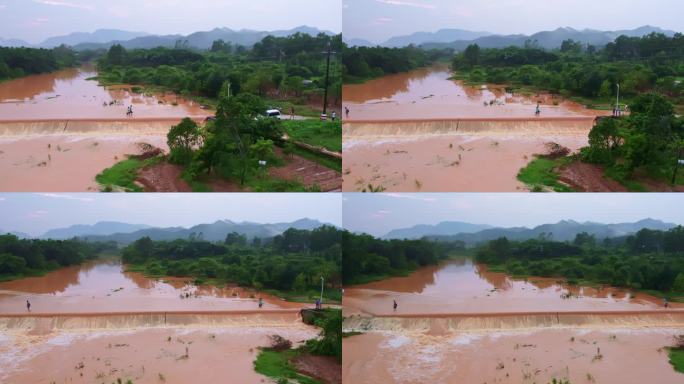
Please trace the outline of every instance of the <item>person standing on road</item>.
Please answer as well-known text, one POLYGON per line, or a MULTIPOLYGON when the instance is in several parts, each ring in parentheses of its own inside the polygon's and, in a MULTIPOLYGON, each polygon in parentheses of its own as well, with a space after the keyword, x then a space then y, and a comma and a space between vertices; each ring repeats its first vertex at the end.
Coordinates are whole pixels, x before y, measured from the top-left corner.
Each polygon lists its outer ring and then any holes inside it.
POLYGON ((290 119, 293 120, 295 119, 295 110, 294 106, 291 106, 291 112, 290 119))
POLYGON ((535 112, 535 116, 539 116, 541 112, 540 107, 540 102, 538 102, 536 108, 535 112))
POLYGON ((263 307, 263 298, 259 298, 258 303, 258 307, 261 308, 263 307))
POLYGON ((396 312, 398 305, 396 301, 397 300, 393 300, 393 308, 395 312, 396 312))
POLYGON ((331 117, 332 121, 335 121, 336 119, 336 113, 337 112, 333 111, 331 117))
POLYGON ((29 300, 27 298, 26 303, 27 311, 30 312, 30 309, 31 305, 29 300))
POLYGON ((348 107, 345 106, 345 114, 348 119, 349 115, 350 111, 348 107))

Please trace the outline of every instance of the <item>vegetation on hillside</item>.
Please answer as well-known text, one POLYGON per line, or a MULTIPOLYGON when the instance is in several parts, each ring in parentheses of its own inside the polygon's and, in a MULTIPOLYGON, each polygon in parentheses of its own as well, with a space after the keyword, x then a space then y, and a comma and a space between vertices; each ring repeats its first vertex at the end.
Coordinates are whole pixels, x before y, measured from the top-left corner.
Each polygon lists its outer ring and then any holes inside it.
POLYGON ((422 266, 434 265, 447 258, 451 250, 462 250, 466 247, 463 242, 432 242, 425 239, 415 240, 382 240, 366 234, 359 235, 344 231, 342 237, 342 258, 343 280, 345 284, 356 284, 396 276, 404 275, 422 266))
POLYGON ((0 81, 8 79, 18 78, 29 75, 51 72, 60 69, 74 66, 80 62, 83 58, 87 58, 87 54, 80 55, 66 46, 63 45, 52 49, 18 48, 0 47, 0 81))
POLYGON ((20 239, 13 234, 0 235, 0 281, 11 280, 29 276, 38 276, 61 267, 79 264, 87 260, 96 258, 100 253, 108 251, 116 251, 116 244, 111 242, 103 243, 93 243, 83 242, 75 239, 69 240, 54 240, 20 239))
POLYGON ((229 233, 223 243, 212 243, 203 240, 201 234, 187 239, 179 239, 171 241, 154 241, 147 237, 143 237, 123 249, 122 259, 130 268, 154 276, 193 277, 197 283, 208 282, 219 284, 231 283, 260 290, 272 290, 297 294, 302 297, 316 297, 320 291, 321 277, 325 279, 326 287, 325 296, 337 300, 341 297, 338 289, 341 284, 341 250, 340 246, 341 232, 332 226, 324 226, 310 231, 290 228, 282 234, 269 239, 254 238, 250 239, 236 233, 229 233))
POLYGON ((563 277, 572 283, 583 282, 596 283, 641 290, 648 290, 661 295, 675 298, 684 297, 684 227, 680 226, 667 231, 643 229, 632 235, 620 238, 597 239, 592 235, 585 233, 578 234, 572 242, 563 242, 553 241, 551 236, 540 236, 540 238, 523 241, 512 241, 504 237, 490 241, 479 247, 476 253, 476 261, 487 264, 517 276, 563 277))

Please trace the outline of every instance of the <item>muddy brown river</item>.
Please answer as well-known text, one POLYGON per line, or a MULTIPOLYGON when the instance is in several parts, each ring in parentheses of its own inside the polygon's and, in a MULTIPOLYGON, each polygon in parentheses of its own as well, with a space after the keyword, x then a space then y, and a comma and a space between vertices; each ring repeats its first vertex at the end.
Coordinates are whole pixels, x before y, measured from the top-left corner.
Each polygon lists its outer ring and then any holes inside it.
POLYGON ((537 102, 541 102, 541 117, 552 116, 604 115, 607 111, 594 111, 574 102, 568 101, 560 97, 542 93, 529 96, 507 92, 505 86, 491 84, 478 87, 468 86, 461 81, 449 79, 452 75, 448 67, 442 64, 398 74, 389 75, 360 84, 343 85, 343 105, 351 110, 346 121, 363 120, 412 119, 459 118, 470 117, 534 117, 537 102))
POLYGON ((0 283, 0 314, 27 314, 25 300, 30 300, 32 314, 83 313, 142 312, 186 311, 193 312, 228 311, 243 311, 258 310, 257 300, 261 296, 264 300, 264 310, 273 310, 284 309, 295 310, 304 307, 303 304, 287 302, 267 294, 237 287, 216 288, 212 286, 193 285, 190 278, 175 278, 155 279, 146 277, 139 273, 125 271, 125 267, 117 260, 100 260, 57 270, 40 277, 34 277, 0 283), (188 294, 189 298, 180 298, 188 294))
POLYGON ((99 191, 99 187, 95 180, 96 175, 129 155, 140 154, 140 144, 150 144, 166 150, 166 135, 169 129, 184 117, 191 117, 198 121, 213 113, 192 101, 186 100, 171 93, 145 94, 134 92, 133 86, 121 85, 106 87, 100 86, 96 80, 87 80, 97 75, 92 66, 67 69, 47 74, 35 75, 0 83, 0 191, 71 192, 99 191), (126 116, 127 106, 133 106, 133 116, 126 116))
MULTIPOLYGON (((352 286, 345 289, 344 308, 346 314, 361 313, 373 315, 475 314, 496 313, 520 313, 551 312, 652 310, 662 308, 662 300, 647 294, 630 292, 623 289, 608 287, 571 286, 552 278, 530 278, 526 280, 514 279, 504 273, 492 272, 466 258, 447 262, 438 266, 422 268, 406 277, 397 277, 361 285, 352 286), (392 307, 393 300, 397 301, 398 307, 395 312, 392 307), (570 298, 563 298, 568 293, 572 294, 570 298)), ((682 304, 674 303, 672 307, 681 308, 682 304)))

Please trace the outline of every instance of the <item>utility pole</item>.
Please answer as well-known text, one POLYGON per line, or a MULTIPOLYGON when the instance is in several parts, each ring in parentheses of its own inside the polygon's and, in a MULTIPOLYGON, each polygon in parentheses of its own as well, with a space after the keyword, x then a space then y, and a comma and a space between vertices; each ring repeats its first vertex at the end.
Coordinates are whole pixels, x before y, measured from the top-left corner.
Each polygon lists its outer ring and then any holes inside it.
POLYGON ((332 53, 333 54, 337 52, 332 51, 332 45, 330 40, 328 40, 327 45, 327 50, 323 53, 327 55, 326 62, 326 72, 324 90, 324 94, 323 111, 321 116, 321 120, 327 120, 327 108, 329 80, 330 61, 332 53))
POLYGON ((325 277, 321 276, 321 284, 320 301, 320 302, 322 306, 323 294, 324 282, 324 278, 325 277))
POLYGON ((615 85, 617 86, 616 106, 616 116, 618 116, 620 115, 620 111, 619 98, 620 87, 619 83, 615 85))

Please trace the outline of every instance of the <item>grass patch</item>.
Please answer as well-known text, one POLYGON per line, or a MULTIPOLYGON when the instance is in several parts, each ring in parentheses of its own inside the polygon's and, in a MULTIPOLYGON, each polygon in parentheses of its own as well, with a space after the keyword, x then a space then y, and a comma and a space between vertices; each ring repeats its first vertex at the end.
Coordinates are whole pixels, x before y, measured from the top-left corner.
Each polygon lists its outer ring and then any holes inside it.
POLYGON ((673 348, 669 348, 668 350, 669 362, 677 372, 684 373, 684 349, 673 348))
POLYGON ((314 153, 302 148, 294 146, 293 149, 293 153, 308 160, 315 162, 323 166, 337 171, 341 173, 342 171, 342 159, 333 158, 322 154, 314 153))
POLYGON ((344 332, 342 333, 342 337, 345 338, 354 336, 363 334, 363 332, 353 331, 349 332, 344 332))
POLYGON ((559 182, 558 179, 557 168, 567 162, 567 158, 563 158, 555 160, 542 157, 537 157, 525 167, 521 169, 517 176, 518 180, 526 184, 532 192, 542 192, 552 190, 556 192, 573 192, 571 188, 559 182))
POLYGON ((110 192, 120 190, 126 192, 142 192, 144 189, 135 183, 139 170, 144 167, 153 165, 163 160, 162 156, 145 160, 140 160, 131 158, 118 162, 110 168, 106 169, 96 176, 96 180, 100 185, 102 192, 110 192))
POLYGON ((309 120, 283 120, 282 125, 284 129, 293 140, 305 143, 311 145, 325 148, 331 151, 337 152, 341 152, 342 148, 342 139, 341 134, 342 126, 341 121, 323 121, 311 119, 309 120))
POLYGON ((290 363, 290 360, 302 353, 301 351, 292 349, 283 351, 276 351, 268 349, 262 349, 254 362, 254 368, 256 372, 268 377, 275 379, 279 383, 287 383, 291 381, 302 384, 320 384, 320 382, 311 378, 298 373, 290 363))

